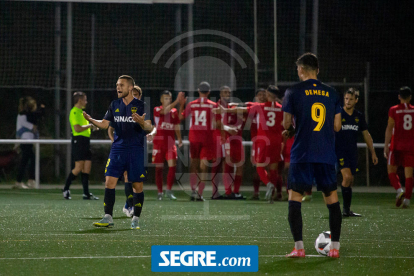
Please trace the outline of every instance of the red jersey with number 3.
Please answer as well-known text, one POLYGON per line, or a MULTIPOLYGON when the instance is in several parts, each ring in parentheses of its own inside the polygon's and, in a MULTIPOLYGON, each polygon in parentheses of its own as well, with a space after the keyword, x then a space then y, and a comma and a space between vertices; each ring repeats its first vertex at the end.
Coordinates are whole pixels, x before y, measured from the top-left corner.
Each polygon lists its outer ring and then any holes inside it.
POLYGON ((283 139, 282 138, 282 133, 283 129, 282 125, 283 117, 282 106, 277 102, 268 102, 256 105, 249 108, 252 115, 256 117, 257 125, 258 129, 257 136, 265 136, 269 138, 272 142, 281 144, 283 139))
POLYGON ((413 126, 414 112, 414 106, 409 104, 400 104, 395 106, 394 106, 389 109, 389 117, 394 119, 395 123, 393 131, 393 135, 390 149, 396 151, 404 151, 414 153, 414 130, 413 126))
POLYGON ((161 114, 162 109, 163 111, 163 106, 159 106, 154 108, 154 112, 153 113, 155 125, 157 129, 157 132, 154 138, 154 143, 167 143, 167 141, 175 141, 175 125, 180 123, 178 112, 174 107, 168 114, 161 114))
POLYGON ((213 124, 215 120, 220 120, 220 115, 212 113, 212 109, 218 107, 217 103, 214 102, 205 98, 199 98, 191 102, 187 105, 182 115, 185 117, 191 115, 190 129, 189 132, 189 141, 193 143, 196 142, 213 142, 214 140, 213 130, 214 130, 213 124))

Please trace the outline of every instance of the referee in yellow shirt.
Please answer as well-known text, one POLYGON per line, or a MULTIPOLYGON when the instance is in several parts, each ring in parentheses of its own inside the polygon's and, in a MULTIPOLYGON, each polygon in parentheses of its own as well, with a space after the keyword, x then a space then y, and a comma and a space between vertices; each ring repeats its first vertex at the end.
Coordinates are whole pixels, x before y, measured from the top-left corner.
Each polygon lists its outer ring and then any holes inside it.
POLYGON ((91 168, 91 160, 92 154, 90 148, 90 141, 91 129, 96 130, 97 128, 88 122, 83 116, 83 110, 87 104, 87 97, 85 93, 81 92, 75 92, 73 96, 74 107, 71 110, 69 118, 72 131, 72 157, 75 162, 75 166, 67 177, 65 186, 63 190, 63 197, 68 200, 71 199, 69 187, 74 179, 81 173, 81 177, 83 189, 83 200, 95 200, 100 199, 89 192, 89 175, 91 168))

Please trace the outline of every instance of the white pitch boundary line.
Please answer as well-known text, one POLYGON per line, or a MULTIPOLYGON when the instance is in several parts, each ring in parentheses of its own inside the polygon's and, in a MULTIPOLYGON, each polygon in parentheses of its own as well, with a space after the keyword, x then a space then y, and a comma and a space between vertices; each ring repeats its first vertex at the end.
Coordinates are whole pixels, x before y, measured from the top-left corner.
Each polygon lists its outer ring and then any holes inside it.
MULTIPOLYGON (((0 258, 0 262, 2 260, 55 260, 68 259, 120 259, 143 258, 150 258, 152 255, 145 255, 141 256, 85 256, 63 257, 48 257, 26 258, 0 258)), ((403 256, 341 256, 341 258, 357 258, 380 259, 414 259, 414 256, 407 257, 403 256)), ((286 258, 286 255, 259 255, 259 258, 286 258)), ((326 258, 325 256, 319 255, 306 255, 307 258, 326 258)))
POLYGON ((114 259, 119 258, 119 259, 123 258, 127 259, 134 258, 148 258, 152 257, 150 255, 146 256, 145 255, 143 256, 84 256, 64 257, 47 257, 27 258, 0 258, 0 260, 44 260, 63 259, 114 259))
MULTIPOLYGON (((405 256, 345 256, 341 255, 340 258, 363 258, 382 259, 414 259, 414 256, 407 257, 405 256)), ((285 255, 259 255, 259 257, 266 258, 284 258, 287 256, 285 255)), ((326 258, 326 256, 320 255, 306 255, 306 257, 315 258, 326 258)))

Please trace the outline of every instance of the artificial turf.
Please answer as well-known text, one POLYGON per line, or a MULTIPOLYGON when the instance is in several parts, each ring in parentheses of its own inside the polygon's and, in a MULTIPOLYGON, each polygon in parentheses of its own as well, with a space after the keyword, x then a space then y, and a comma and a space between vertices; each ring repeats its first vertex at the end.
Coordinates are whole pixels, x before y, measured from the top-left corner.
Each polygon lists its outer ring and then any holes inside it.
MULTIPOLYGON (((414 275, 414 209, 397 209, 394 205, 395 194, 354 193, 352 210, 362 214, 362 218, 343 218, 340 259, 318 257, 313 244, 318 234, 329 229, 328 214, 320 193, 314 193, 313 200, 302 204, 305 249, 308 256, 304 259, 286 259, 283 255, 292 251, 293 243, 287 219, 287 202, 276 202, 270 205, 264 201, 239 200, 223 201, 190 202, 186 193, 177 191, 178 201, 156 201, 156 191, 146 191, 143 211, 140 222, 141 230, 129 230, 130 220, 121 212, 126 197, 118 190, 114 213, 115 228, 105 229, 94 228, 92 224, 103 216, 103 190, 91 191, 102 198, 96 201, 82 201, 81 191, 72 191, 72 200, 64 200, 59 190, 0 190, 0 275, 151 275, 158 274, 151 271, 151 245, 259 245, 259 272, 242 274, 245 275, 414 275)), ((169 273, 176 275, 208 275, 205 273, 169 273)), ((225 273, 207 273, 221 275, 225 273)), ((241 273, 227 273, 233 275, 241 273)))

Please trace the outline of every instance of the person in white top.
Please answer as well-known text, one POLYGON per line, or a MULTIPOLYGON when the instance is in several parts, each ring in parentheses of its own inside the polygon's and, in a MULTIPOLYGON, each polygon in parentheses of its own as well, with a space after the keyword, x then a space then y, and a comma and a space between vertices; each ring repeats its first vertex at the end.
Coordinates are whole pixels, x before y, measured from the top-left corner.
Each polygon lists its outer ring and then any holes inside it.
MULTIPOLYGON (((17 117, 16 126, 16 138, 19 139, 29 140, 32 139, 37 139, 38 137, 37 117, 39 113, 35 111, 37 111, 37 103, 32 97, 28 96, 20 99, 19 102, 19 113, 17 117)), ((35 182, 35 157, 32 144, 20 144, 21 154, 21 159, 17 176, 15 185, 12 187, 17 189, 21 188, 24 189, 30 188, 34 188, 35 182), (26 168, 29 163, 28 180, 28 185, 26 185, 22 182, 26 168)))

